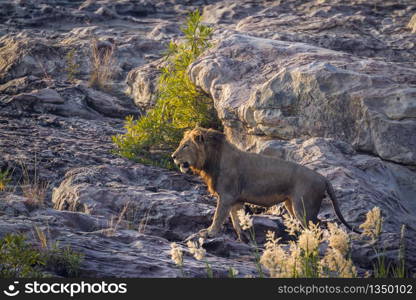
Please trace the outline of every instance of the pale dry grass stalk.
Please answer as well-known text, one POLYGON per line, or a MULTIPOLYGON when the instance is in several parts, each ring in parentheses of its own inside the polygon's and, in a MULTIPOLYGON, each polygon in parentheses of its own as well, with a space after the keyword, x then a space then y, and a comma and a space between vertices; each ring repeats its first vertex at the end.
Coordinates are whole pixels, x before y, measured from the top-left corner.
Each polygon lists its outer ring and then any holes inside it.
POLYGON ((379 207, 374 207, 373 209, 368 212, 367 213, 365 222, 360 225, 359 228, 363 229, 362 235, 365 236, 370 237, 372 241, 376 241, 380 235, 382 230, 382 226, 384 219, 382 215, 381 211, 379 207))
POLYGON ((261 264, 269 271, 271 277, 288 278, 311 277, 356 277, 356 269, 352 261, 349 257, 350 247, 350 240, 348 234, 341 229, 336 224, 330 223, 328 225, 329 230, 326 236, 317 224, 310 223, 307 228, 303 228, 298 221, 290 217, 285 217, 285 224, 288 228, 287 230, 290 234, 299 237, 296 241, 289 241, 289 247, 285 249, 279 242, 280 239, 276 239, 274 233, 268 232, 266 236, 267 240, 265 244, 265 249, 260 259, 261 264), (321 256, 319 253, 319 246, 324 243, 328 245, 325 255, 321 256))
POLYGON ((182 250, 177 243, 171 243, 171 248, 170 253, 172 261, 178 266, 181 272, 182 277, 186 277, 185 276, 183 268, 184 265, 183 252, 182 250))
POLYGON ((190 240, 187 243, 188 248, 190 252, 194 257, 196 259, 200 261, 204 261, 205 263, 206 271, 209 278, 213 278, 213 273, 212 268, 208 261, 206 257, 206 250, 203 248, 204 240, 203 238, 199 238, 198 243, 190 240))
POLYGON ((191 240, 187 242, 187 245, 190 252, 195 258, 196 259, 200 261, 204 259, 206 254, 206 251, 202 246, 204 242, 204 241, 201 237, 197 243, 191 240))
POLYGON ((328 225, 329 235, 327 239, 329 243, 329 247, 339 251, 342 255, 346 255, 349 253, 350 249, 350 240, 349 235, 336 224, 334 223, 328 223, 328 225))
POLYGON ((26 203, 31 206, 36 207, 40 207, 44 205, 47 193, 49 186, 49 182, 41 181, 39 177, 37 163, 37 159, 35 155, 34 173, 33 177, 29 175, 29 171, 27 166, 21 162, 22 176, 22 182, 20 185, 21 191, 22 189, 23 196, 27 198, 26 203))
POLYGON ((181 267, 183 266, 183 253, 181 249, 177 243, 171 243, 171 249, 170 253, 172 261, 178 266, 181 267))
POLYGON ((140 220, 138 228, 138 232, 143 234, 144 232, 145 234, 146 227, 148 223, 149 219, 150 212, 153 207, 153 205, 149 207, 149 208, 146 212, 143 218, 140 220))
POLYGON ((300 222, 289 214, 284 214, 283 217, 283 222, 289 235, 296 236, 297 234, 298 233, 302 231, 302 226, 300 222))
POLYGON ((239 220, 241 228, 244 230, 250 229, 253 225, 253 221, 250 215, 245 213, 244 209, 242 209, 237 212, 237 213, 239 220))
POLYGON ((39 57, 36 56, 35 59, 40 69, 42 70, 43 74, 43 79, 46 83, 48 87, 53 85, 53 79, 49 74, 46 68, 39 57))
POLYGON ((130 203, 129 201, 124 204, 124 205, 118 216, 112 216, 109 223, 109 227, 106 232, 106 235, 109 236, 113 236, 117 230, 123 220, 124 217, 129 207, 130 203))
POLYGON ((42 206, 44 205, 47 192, 49 185, 49 183, 45 182, 40 182, 36 183, 26 182, 21 186, 23 193, 24 196, 28 199, 26 203, 32 206, 42 206))
POLYGON ((303 230, 298 239, 298 244, 300 248, 301 249, 308 255, 316 251, 320 243, 320 239, 312 230, 306 229, 304 230, 303 230))
POLYGON ((280 216, 285 214, 283 214, 284 210, 283 205, 281 205, 277 204, 279 205, 274 205, 269 208, 268 208, 266 213, 268 214, 280 216))
POLYGON ((275 232, 267 231, 266 238, 265 249, 260 259, 260 263, 270 272, 270 277, 279 277, 284 271, 285 264, 287 260, 287 255, 285 251, 279 243, 279 239, 275 239, 275 232))
POLYGON ((416 33, 416 13, 414 14, 413 15, 408 24, 407 27, 412 30, 412 33, 416 33))
POLYGON ((326 277, 349 278, 353 278, 357 277, 357 273, 356 268, 350 258, 345 257, 342 253, 335 249, 329 247, 324 257, 320 260, 321 273, 320 277, 326 277))
POLYGON ((100 45, 98 38, 94 38, 91 42, 91 54, 90 59, 91 65, 91 69, 89 85, 92 87, 98 88, 104 90, 110 89, 111 84, 111 80, 113 76, 113 72, 115 64, 115 60, 114 56, 115 50, 115 45, 100 45))
POLYGON ((36 226, 35 225, 35 229, 36 237, 40 244, 40 247, 43 249, 48 249, 48 239, 46 234, 40 227, 36 226))
POLYGON ((77 76, 79 72, 80 66, 81 65, 76 62, 76 49, 73 49, 69 50, 65 57, 66 65, 65 70, 67 74, 67 77, 68 81, 73 82, 75 82, 76 76, 77 76))
POLYGON ((256 267, 260 277, 264 277, 264 275, 260 261, 261 259, 259 248, 256 241, 255 231, 253 225, 253 219, 251 215, 250 214, 246 214, 244 209, 240 209, 237 213, 240 225, 243 230, 248 230, 249 232, 250 240, 252 244, 254 249, 253 253, 255 260, 256 267))
POLYGON ((349 256, 350 252, 350 239, 348 234, 335 223, 328 223, 328 237, 327 235, 328 246, 325 255, 320 262, 320 277, 331 277, 352 278, 357 277, 357 273, 356 268, 353 263, 349 256))
POLYGON ((232 267, 229 268, 228 277, 231 278, 236 278, 236 277, 239 273, 238 269, 236 269, 232 267))

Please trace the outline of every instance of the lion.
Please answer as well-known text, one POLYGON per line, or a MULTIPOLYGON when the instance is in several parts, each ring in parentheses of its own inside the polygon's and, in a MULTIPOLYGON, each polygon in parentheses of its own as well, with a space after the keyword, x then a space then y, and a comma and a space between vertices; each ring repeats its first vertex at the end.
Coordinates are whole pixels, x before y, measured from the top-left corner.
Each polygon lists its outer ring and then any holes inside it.
POLYGON ((310 221, 316 224, 319 221, 317 217, 321 204, 326 192, 332 201, 334 211, 341 222, 349 229, 358 233, 354 228, 347 223, 341 213, 332 185, 325 177, 314 171, 296 163, 258 154, 245 152, 238 149, 228 141, 223 133, 215 130, 197 127, 194 129, 186 132, 177 149, 172 155, 174 162, 183 173, 193 172, 199 174, 207 185, 210 193, 217 197, 217 204, 212 223, 208 228, 199 232, 201 236, 216 237, 229 214, 239 240, 242 240, 242 232, 237 213, 247 203, 265 207, 269 207, 282 202, 291 216, 296 218, 306 227, 310 221))

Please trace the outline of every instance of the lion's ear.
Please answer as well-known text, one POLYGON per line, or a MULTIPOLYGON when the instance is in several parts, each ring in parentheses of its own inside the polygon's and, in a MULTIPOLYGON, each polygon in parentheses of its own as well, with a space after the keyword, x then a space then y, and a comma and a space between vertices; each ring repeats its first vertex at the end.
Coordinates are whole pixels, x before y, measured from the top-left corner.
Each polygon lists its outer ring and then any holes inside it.
POLYGON ((199 133, 195 134, 194 138, 197 143, 201 143, 201 145, 204 141, 204 137, 202 132, 197 132, 199 133))

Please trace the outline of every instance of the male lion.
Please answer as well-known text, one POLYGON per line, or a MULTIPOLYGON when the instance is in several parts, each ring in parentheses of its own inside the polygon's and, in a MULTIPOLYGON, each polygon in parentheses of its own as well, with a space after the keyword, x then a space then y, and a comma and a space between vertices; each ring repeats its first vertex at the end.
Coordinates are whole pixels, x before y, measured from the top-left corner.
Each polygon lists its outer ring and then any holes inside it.
POLYGON ((336 214, 342 223, 350 229, 357 233, 344 219, 339 208, 332 185, 328 180, 317 172, 295 163, 257 154, 241 151, 227 141, 224 134, 216 130, 197 128, 186 132, 176 151, 172 155, 173 160, 180 168, 181 172, 186 173, 190 170, 200 175, 207 185, 210 192, 218 198, 217 205, 212 224, 209 228, 200 231, 201 235, 215 236, 220 230, 226 218, 230 214, 233 225, 239 239, 241 240, 241 230, 237 214, 238 210, 242 209, 245 202, 261 206, 268 207, 283 202, 290 214, 302 222, 305 227, 310 222, 318 222, 317 215, 320 209, 322 200, 327 192, 331 200, 336 214))

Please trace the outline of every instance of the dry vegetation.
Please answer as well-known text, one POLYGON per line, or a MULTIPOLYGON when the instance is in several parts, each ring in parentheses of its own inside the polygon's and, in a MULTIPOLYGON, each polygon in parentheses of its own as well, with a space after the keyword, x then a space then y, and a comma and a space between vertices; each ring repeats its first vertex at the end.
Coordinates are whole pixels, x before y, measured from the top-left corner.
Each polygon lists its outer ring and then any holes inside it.
POLYGON ((411 29, 412 31, 412 33, 416 33, 416 14, 414 14, 408 24, 407 27, 411 29))
MULTIPOLYGON (((238 213, 241 227, 250 232, 251 244, 254 248, 253 254, 259 277, 292 278, 358 278, 357 269, 351 258, 351 236, 335 223, 328 223, 328 230, 323 230, 317 225, 310 223, 308 228, 303 228, 299 221, 287 215, 283 218, 288 233, 296 239, 286 244, 281 243, 280 238, 276 238, 274 232, 267 232, 267 241, 262 249, 255 243, 255 239, 252 218, 242 210, 238 213)), ((379 258, 373 265, 373 273, 366 275, 380 278, 391 277, 402 278, 406 277, 405 256, 405 244, 404 240, 405 230, 403 225, 401 234, 399 255, 395 264, 386 262, 383 248, 377 245, 381 244, 379 240, 382 228, 383 219, 379 208, 375 207, 367 213, 365 222, 359 226, 364 230, 358 238, 372 245, 373 249, 379 258)), ((208 277, 213 277, 213 273, 202 246, 204 242, 201 238, 197 243, 190 241, 187 245, 190 252, 197 260, 203 260, 206 265, 208 277)), ((184 261, 182 249, 177 243, 171 243, 171 259, 180 268, 182 276, 185 276, 183 271, 184 261)), ((238 270, 229 268, 229 277, 234 277, 238 274, 238 270)))
POLYGON ((21 162, 22 176, 22 181, 20 185, 21 191, 22 189, 23 196, 27 198, 27 204, 33 207, 39 207, 44 206, 45 201, 47 193, 49 187, 49 183, 44 181, 40 180, 39 175, 37 171, 37 163, 35 157, 35 167, 33 176, 30 175, 27 166, 21 162))
POLYGON ((91 69, 89 85, 92 87, 107 91, 111 89, 111 80, 113 76, 114 69, 115 63, 115 45, 100 42, 97 38, 93 38, 91 42, 91 54, 90 59, 91 65, 91 69))

